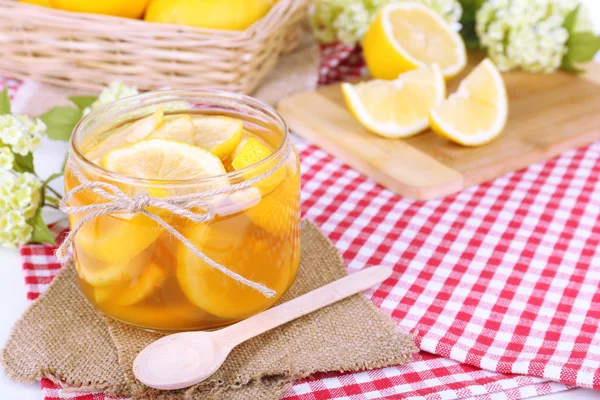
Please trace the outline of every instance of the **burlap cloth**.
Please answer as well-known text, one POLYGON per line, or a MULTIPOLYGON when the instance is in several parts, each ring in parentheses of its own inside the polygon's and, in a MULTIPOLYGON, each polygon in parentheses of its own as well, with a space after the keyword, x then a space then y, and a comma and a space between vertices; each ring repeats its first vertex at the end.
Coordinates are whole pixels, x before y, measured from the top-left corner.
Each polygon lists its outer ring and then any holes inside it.
MULTIPOLYGON (((61 270, 45 294, 35 301, 16 323, 2 354, 2 360, 7 376, 16 381, 28 383, 46 377, 80 387, 105 390, 108 395, 148 399, 277 399, 295 379, 308 376, 317 371, 354 371, 406 363, 417 350, 411 337, 398 331, 394 322, 362 295, 356 295, 257 337, 235 348, 220 370, 207 381, 185 390, 163 392, 148 388, 135 379, 132 373, 132 361, 140 350, 163 335, 137 329, 102 316, 86 301, 77 284, 73 265, 70 261, 61 270)), ((280 302, 286 301, 344 276, 346 269, 337 251, 312 223, 303 221, 301 263, 296 281, 280 302)))

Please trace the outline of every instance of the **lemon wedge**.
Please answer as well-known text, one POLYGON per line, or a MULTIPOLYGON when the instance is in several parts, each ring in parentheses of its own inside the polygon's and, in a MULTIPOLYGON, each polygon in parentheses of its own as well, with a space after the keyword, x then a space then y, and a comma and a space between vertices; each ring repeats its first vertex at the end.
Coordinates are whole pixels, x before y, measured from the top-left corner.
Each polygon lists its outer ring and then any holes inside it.
POLYGON ((378 79, 394 79, 402 72, 433 64, 438 64, 444 77, 449 78, 459 73, 465 66, 467 61, 465 44, 459 34, 440 16, 429 8, 421 4, 413 2, 388 3, 381 9, 365 34, 362 45, 365 59, 372 76, 378 79))
POLYGON ((484 144, 492 140, 500 134, 506 123, 508 116, 508 98, 502 77, 496 66, 488 58, 477 66, 460 84, 457 91, 430 112, 430 121, 432 129, 440 135, 456 143, 467 146, 476 146, 484 144))
POLYGON ((240 142, 242 137, 243 125, 242 121, 233 118, 222 116, 206 116, 202 117, 194 117, 193 122, 195 133, 193 141, 196 145, 208 150, 221 159, 225 158, 234 151, 240 142))
POLYGON ((180 116, 166 117, 163 123, 158 126, 147 138, 160 138, 176 140, 181 142, 192 143, 194 134, 194 126, 192 119, 189 115, 182 115, 180 116))
POLYGON ((347 106, 362 125, 372 132, 387 138, 405 138, 421 132, 429 126, 428 116, 430 109, 438 105, 443 101, 446 92, 444 79, 438 67, 435 63, 432 67, 425 67, 404 73, 394 81, 375 80, 354 85, 345 82, 341 87, 347 106))
POLYGON ((272 154, 270 150, 258 140, 254 137, 250 137, 244 142, 242 147, 238 149, 232 162, 232 166, 237 170, 239 170, 250 166, 266 158, 272 154))
MULTIPOLYGON (((235 155, 231 164, 236 171, 249 167, 263 160, 271 155, 273 153, 266 146, 254 137, 249 137, 239 148, 235 150, 235 155)), ((282 183, 286 175, 285 167, 281 167, 270 176, 260 182, 257 183, 257 186, 263 195, 269 193, 282 183)), ((259 170, 255 175, 266 172, 272 165, 268 165, 259 170)))
MULTIPOLYGON (((226 174, 221 160, 211 153, 199 147, 177 141, 165 139, 147 139, 114 149, 105 154, 101 161, 101 166, 111 171, 137 178, 157 180, 172 180, 195 179, 226 174)), ((222 185, 226 180, 218 180, 214 183, 222 185)))

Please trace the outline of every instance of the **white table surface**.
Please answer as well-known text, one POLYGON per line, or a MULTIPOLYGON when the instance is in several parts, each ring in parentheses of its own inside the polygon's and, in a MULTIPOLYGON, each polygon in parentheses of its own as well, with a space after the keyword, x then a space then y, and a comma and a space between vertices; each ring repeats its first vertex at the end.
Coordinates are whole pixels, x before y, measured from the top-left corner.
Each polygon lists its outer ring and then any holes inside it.
MULTIPOLYGON (((0 314, 0 344, 4 343, 9 335, 11 327, 14 322, 26 308, 28 304, 25 297, 25 286, 18 251, 0 248, 0 272, 3 276, 0 280, 0 303, 2 307, 0 314)), ((42 147, 36 154, 35 164, 36 170, 43 177, 59 170, 67 147, 65 143, 47 140, 42 147)), ((14 383, 0 373, 0 400, 43 400, 39 384, 25 385, 14 383)), ((539 397, 545 400, 557 400, 561 399, 578 400, 600 400, 600 391, 594 391, 586 389, 578 389, 570 391, 539 397)), ((589 9, 596 26, 596 31, 600 34, 600 0, 581 0, 589 9)), ((62 192, 62 180, 54 181, 53 186, 62 192)), ((58 216, 51 213, 47 215, 49 221, 58 216)), ((16 110, 27 105, 17 104, 16 110)), ((600 53, 595 59, 600 60, 600 53)))

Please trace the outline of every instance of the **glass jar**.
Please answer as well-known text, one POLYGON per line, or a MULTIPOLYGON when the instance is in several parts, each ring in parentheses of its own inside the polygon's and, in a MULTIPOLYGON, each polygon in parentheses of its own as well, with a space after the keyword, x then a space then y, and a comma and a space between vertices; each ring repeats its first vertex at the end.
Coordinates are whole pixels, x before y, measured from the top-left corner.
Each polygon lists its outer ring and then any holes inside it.
MULTIPOLYGON (((73 255, 81 289, 92 305, 105 314, 116 319, 145 329, 171 331, 216 329, 246 318, 268 308, 281 297, 294 281, 300 258, 300 178, 298 157, 291 144, 287 128, 281 117, 271 108, 247 96, 218 91, 173 90, 153 92, 127 98, 95 110, 81 120, 72 136, 65 176, 66 193, 77 187, 81 180, 113 185, 131 199, 143 193, 154 199, 204 193, 209 206, 192 205, 187 208, 198 215, 208 215, 207 221, 197 222, 164 208, 147 206, 144 210, 152 213, 189 240, 194 247, 211 260, 244 277, 272 289, 276 294, 271 297, 241 283, 210 266, 167 229, 142 212, 123 210, 94 218, 84 224, 74 236, 73 255), (160 107, 166 115, 188 114, 192 116, 221 115, 238 118, 243 122, 245 134, 258 139, 272 150, 268 157, 248 167, 219 176, 190 180, 150 180, 131 177, 106 170, 85 155, 91 146, 122 131, 122 126, 154 113, 160 107), (245 182, 252 185, 224 193, 212 194, 224 181, 233 189, 245 182)), ((114 202, 101 192, 106 189, 89 188, 75 192, 67 204, 72 208, 114 202)), ((80 212, 69 215, 71 227, 75 226, 87 213, 80 212)))

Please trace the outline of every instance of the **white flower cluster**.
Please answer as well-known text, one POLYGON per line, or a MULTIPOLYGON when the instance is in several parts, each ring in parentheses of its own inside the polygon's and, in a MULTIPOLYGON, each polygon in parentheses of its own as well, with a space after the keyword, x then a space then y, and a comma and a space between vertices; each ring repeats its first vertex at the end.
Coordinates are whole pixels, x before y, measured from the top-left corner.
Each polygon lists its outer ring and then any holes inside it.
POLYGON ((41 198, 41 191, 42 183, 35 175, 28 173, 19 173, 2 170, 0 173, 0 245, 13 248, 28 242, 33 232, 32 226, 27 223, 27 220, 34 216, 39 206, 41 198))
POLYGON ((128 86, 118 81, 114 81, 109 84, 101 93, 98 98, 91 106, 83 110, 83 115, 87 115, 94 109, 112 102, 121 99, 135 95, 140 94, 137 88, 133 86, 128 86))
MULTIPOLYGON (((363 37, 376 14, 383 5, 392 2, 405 1, 407 0, 313 0, 310 19, 314 34, 318 41, 322 43, 329 43, 340 41, 349 44, 355 44, 363 37)), ((458 0, 415 0, 434 10, 452 24, 457 24, 462 15, 462 8, 458 0)))
MULTIPOLYGON (((501 70, 505 71, 519 67, 526 71, 535 72, 552 72, 560 67, 563 57, 567 51, 566 44, 570 34, 563 26, 567 15, 579 5, 578 0, 488 0, 479 10, 476 17, 476 31, 482 45, 487 48, 488 54, 501 70)), ((583 8, 576 23, 576 29, 586 29, 585 25, 590 23, 583 8)))
POLYGON ((458 1, 454 0, 417 0, 421 3, 427 6, 439 14, 448 22, 453 26, 457 24, 460 20, 462 16, 463 10, 461 5, 458 1))
POLYGON ((8 114, 6 115, 0 115, 0 141, 5 145, 9 145, 14 153, 24 156, 40 147, 42 139, 46 132, 46 125, 39 119, 33 119, 26 116, 15 116, 8 114))
POLYGON ((371 15, 367 9, 361 4, 357 2, 342 9, 333 22, 332 28, 337 34, 337 40, 347 43, 352 43, 363 37, 367 30, 368 30, 371 19, 371 15))
POLYGON ((15 158, 14 155, 10 149, 11 148, 5 147, 0 147, 0 170, 12 170, 14 165, 15 158))

